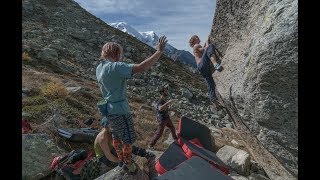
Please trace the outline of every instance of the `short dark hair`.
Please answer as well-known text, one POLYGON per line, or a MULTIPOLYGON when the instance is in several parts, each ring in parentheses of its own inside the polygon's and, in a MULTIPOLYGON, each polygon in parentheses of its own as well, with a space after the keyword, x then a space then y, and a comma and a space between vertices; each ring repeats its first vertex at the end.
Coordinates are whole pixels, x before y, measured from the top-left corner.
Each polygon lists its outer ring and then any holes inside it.
POLYGON ((195 44, 195 40, 200 38, 196 35, 194 35, 190 38, 189 43, 190 47, 193 47, 195 44))

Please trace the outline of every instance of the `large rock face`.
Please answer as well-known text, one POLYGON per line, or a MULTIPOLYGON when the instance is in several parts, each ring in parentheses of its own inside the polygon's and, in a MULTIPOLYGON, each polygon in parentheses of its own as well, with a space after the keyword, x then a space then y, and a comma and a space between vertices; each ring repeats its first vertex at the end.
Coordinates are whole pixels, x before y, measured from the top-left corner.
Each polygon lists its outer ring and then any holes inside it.
POLYGON ((224 99, 235 107, 241 117, 248 126, 252 132, 275 157, 292 173, 296 176, 298 175, 298 105, 297 90, 298 80, 298 8, 297 0, 237 0, 233 1, 223 0, 217 0, 216 10, 211 32, 211 39, 224 56, 221 60, 225 71, 213 73, 216 81, 218 90, 224 99))

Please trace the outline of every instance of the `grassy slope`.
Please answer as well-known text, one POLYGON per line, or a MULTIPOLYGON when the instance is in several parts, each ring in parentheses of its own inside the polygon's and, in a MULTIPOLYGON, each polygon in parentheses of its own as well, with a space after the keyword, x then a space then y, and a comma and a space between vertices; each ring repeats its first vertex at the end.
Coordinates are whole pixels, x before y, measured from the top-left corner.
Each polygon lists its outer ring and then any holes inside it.
MULTIPOLYGON (((52 117, 55 111, 58 111, 58 113, 67 119, 57 126, 64 127, 73 127, 77 128, 82 127, 88 127, 82 123, 83 121, 89 118, 94 117, 97 121, 101 118, 96 107, 96 103, 101 97, 100 92, 96 83, 92 81, 79 78, 73 76, 63 75, 41 72, 31 69, 23 68, 22 77, 22 86, 31 90, 28 96, 22 100, 22 110, 30 114, 31 115, 29 119, 33 127, 40 127, 33 130, 34 133, 45 132, 51 135, 62 144, 62 140, 54 136, 54 132, 49 128, 41 128, 41 124, 43 124, 52 117), (55 97, 45 96, 43 92, 49 82, 67 82, 83 87, 82 89, 75 93, 70 93, 65 96, 63 95, 55 97)), ((156 130, 157 124, 155 118, 155 113, 153 109, 146 104, 141 103, 138 99, 129 99, 130 106, 134 114, 134 122, 137 134, 137 145, 144 147, 146 147, 149 139, 153 136, 153 132, 156 130), (141 109, 141 106, 148 107, 141 109)), ((165 136, 160 139, 156 147, 159 150, 163 150, 166 146, 160 142, 167 139, 169 133, 165 130, 165 136)), ((80 145, 69 143, 65 148, 70 149, 73 147, 77 147, 80 145)), ((99 122, 95 122, 91 127, 99 128, 99 122)), ((178 118, 174 116, 173 119, 176 126, 178 118)), ((90 145, 87 146, 89 149, 90 145)))

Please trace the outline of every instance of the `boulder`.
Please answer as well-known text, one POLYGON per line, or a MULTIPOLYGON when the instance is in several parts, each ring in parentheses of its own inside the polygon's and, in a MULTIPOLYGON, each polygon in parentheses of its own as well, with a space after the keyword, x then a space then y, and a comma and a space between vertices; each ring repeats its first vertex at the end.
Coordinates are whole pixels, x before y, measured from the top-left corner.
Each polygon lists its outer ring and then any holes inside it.
POLYGON ((231 146, 226 145, 224 146, 218 150, 217 155, 222 161, 228 165, 235 171, 241 175, 248 176, 250 172, 251 163, 250 160, 250 154, 245 151, 235 148, 231 146))
POLYGON ((50 172, 50 165, 52 161, 54 156, 63 154, 65 152, 61 149, 48 138, 50 137, 46 134, 23 134, 22 137, 22 179, 39 179, 49 174, 50 172))
POLYGON ((124 170, 120 167, 118 166, 104 174, 95 179, 96 180, 149 180, 149 178, 147 174, 144 171, 143 172, 137 164, 137 173, 133 175, 130 174, 124 170))
POLYGON ((217 90, 221 95, 225 102, 233 104, 237 112, 242 115, 242 119, 246 122, 251 131, 255 134, 266 149, 274 155, 286 169, 296 176, 298 175, 298 59, 298 0, 267 0, 263 1, 249 0, 217 0, 210 38, 222 55, 218 60, 225 69, 221 72, 213 74, 216 84, 217 90))

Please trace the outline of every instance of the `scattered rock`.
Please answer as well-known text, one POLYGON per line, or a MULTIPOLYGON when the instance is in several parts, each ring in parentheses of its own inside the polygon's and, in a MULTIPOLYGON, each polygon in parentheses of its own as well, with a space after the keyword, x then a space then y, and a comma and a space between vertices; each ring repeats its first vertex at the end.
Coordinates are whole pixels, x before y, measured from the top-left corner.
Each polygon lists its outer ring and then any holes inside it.
POLYGON ((74 93, 80 90, 82 88, 78 86, 79 87, 69 87, 65 88, 67 89, 69 93, 74 93))
POLYGON ((252 173, 252 175, 251 173, 249 177, 248 175, 248 179, 251 180, 270 180, 270 179, 260 174, 254 173, 252 173))
POLYGON ((233 126, 231 123, 228 123, 226 124, 225 125, 226 128, 231 128, 232 130, 233 126))
POLYGON ((58 60, 58 54, 56 50, 49 48, 43 48, 37 55, 38 58, 42 60, 47 60, 51 61, 58 60))
POLYGON ((238 174, 234 174, 229 176, 235 180, 249 180, 249 179, 245 177, 238 174))
POLYGON ((146 105, 142 105, 138 108, 141 110, 145 110, 152 111, 153 110, 152 107, 146 105))
POLYGON ((22 118, 30 118, 31 116, 32 115, 26 112, 22 112, 22 118))
POLYGON ((143 85, 145 82, 145 80, 143 79, 136 79, 134 80, 136 85, 143 85))
POLYGON ((223 118, 226 116, 226 112, 222 109, 223 110, 219 110, 217 114, 221 120, 223 118))
POLYGON ((238 173, 245 176, 248 176, 250 171, 251 164, 250 159, 250 154, 245 151, 235 148, 231 146, 225 145, 220 149, 218 150, 217 155, 222 161, 228 165, 234 170, 238 173))
POLYGON ((144 171, 143 172, 137 164, 137 173, 133 175, 132 175, 128 173, 120 167, 118 166, 104 174, 95 179, 96 180, 149 180, 149 178, 147 174, 144 171))
POLYGON ((172 111, 170 111, 169 116, 171 117, 175 115, 176 113, 172 111))
POLYGON ((169 138, 168 136, 167 141, 166 139, 163 143, 167 144, 168 145, 172 144, 174 141, 174 140, 171 135, 171 133, 170 131, 169 138))
POLYGON ((181 96, 187 98, 187 99, 191 99, 193 96, 193 95, 190 90, 189 90, 186 88, 182 88, 180 89, 181 93, 181 96))
POLYGON ((127 79, 127 81, 126 81, 128 85, 133 86, 135 85, 135 81, 132 79, 127 79))
MULTIPOLYGON (((259 168, 260 170, 258 163, 252 160, 251 161, 251 171, 254 172, 258 172, 259 168)), ((232 142, 231 141, 231 143, 232 143, 232 142)))
POLYGON ((232 145, 237 148, 241 147, 245 146, 244 145, 233 139, 231 142, 232 145))

